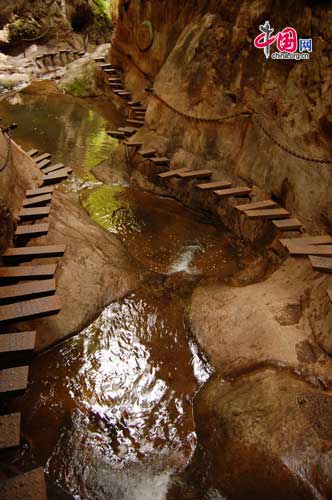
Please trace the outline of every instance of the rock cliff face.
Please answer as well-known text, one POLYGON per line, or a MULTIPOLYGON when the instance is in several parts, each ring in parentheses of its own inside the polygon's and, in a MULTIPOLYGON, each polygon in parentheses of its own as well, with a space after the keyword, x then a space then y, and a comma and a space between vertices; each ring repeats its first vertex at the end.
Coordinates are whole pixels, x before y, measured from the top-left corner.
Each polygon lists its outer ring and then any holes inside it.
POLYGON ((148 99, 147 127, 144 133, 147 140, 154 140, 178 165, 205 166, 211 168, 220 177, 225 175, 256 187, 258 193, 270 193, 301 219, 309 230, 332 226, 332 213, 329 209, 329 195, 332 186, 331 165, 304 161, 278 147, 275 141, 300 154, 313 158, 331 159, 332 113, 330 98, 332 85, 331 55, 329 50, 332 36, 331 7, 328 2, 293 1, 289 2, 253 1, 157 2, 133 0, 121 3, 119 21, 114 39, 112 60, 124 70, 127 86, 142 98, 145 86, 152 86, 165 101, 182 113, 208 119, 240 114, 221 123, 199 123, 175 113, 154 97, 148 99), (289 25, 296 29, 302 38, 313 38, 313 51, 309 61, 277 61, 265 58, 263 52, 254 47, 253 40, 259 33, 259 26, 268 19, 276 32, 289 25), (158 125, 158 137, 152 135, 158 125), (257 120, 268 133, 264 133, 257 120), (250 116, 240 115, 248 111, 250 116))

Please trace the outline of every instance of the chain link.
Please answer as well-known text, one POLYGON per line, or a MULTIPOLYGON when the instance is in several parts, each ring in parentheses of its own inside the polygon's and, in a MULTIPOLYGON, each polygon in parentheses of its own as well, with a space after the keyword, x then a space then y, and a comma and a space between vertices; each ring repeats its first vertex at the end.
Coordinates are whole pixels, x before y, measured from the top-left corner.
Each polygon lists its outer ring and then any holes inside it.
POLYGON ((153 91, 153 97, 173 112, 182 117, 188 120, 198 123, 213 123, 218 124, 230 119, 235 118, 241 116, 248 116, 252 118, 254 122, 267 137, 276 145, 285 152, 290 155, 298 159, 309 162, 320 164, 332 165, 332 160, 312 158, 306 155, 302 155, 282 144, 269 133, 266 128, 257 117, 258 113, 251 109, 246 111, 240 112, 222 117, 208 118, 197 117, 184 112, 178 110, 170 104, 163 99, 154 89, 153 91))
POLYGON ((12 150, 12 144, 11 137, 9 132, 7 132, 7 153, 5 163, 1 166, 0 167, 0 172, 2 172, 8 165, 10 161, 12 150))

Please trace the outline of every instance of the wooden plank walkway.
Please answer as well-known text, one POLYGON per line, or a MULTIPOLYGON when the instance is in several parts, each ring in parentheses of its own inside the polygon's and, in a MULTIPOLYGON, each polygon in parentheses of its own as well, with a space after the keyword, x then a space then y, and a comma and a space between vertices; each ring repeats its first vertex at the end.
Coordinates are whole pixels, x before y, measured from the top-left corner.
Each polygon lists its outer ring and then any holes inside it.
POLYGON ((43 162, 41 161, 50 159, 52 155, 49 153, 45 153, 39 156, 35 159, 35 162, 38 163, 43 162))
POLYGON ((63 180, 67 179, 69 175, 69 173, 68 169, 61 169, 47 175, 44 175, 42 179, 44 184, 55 183, 61 182, 63 180))
MULTIPOLYGON (((19 446, 20 442, 20 435, 21 413, 14 413, 8 415, 0 416, 0 449, 5 449, 13 447, 19 446)), ((2 486, 0 490, 2 494, 2 486)))
POLYGON ((137 132, 138 129, 130 127, 121 127, 117 130, 120 132, 123 132, 126 136, 130 136, 137 132))
POLYGON ((158 177, 162 179, 166 179, 174 177, 178 177, 179 174, 189 170, 188 168, 181 168, 183 169, 178 169, 172 170, 158 174, 158 177))
POLYGON ((320 272, 331 273, 332 273, 332 258, 315 256, 310 255, 309 258, 312 265, 313 269, 320 272))
POLYGON ((203 183, 196 185, 196 188, 203 191, 206 191, 218 189, 230 188, 232 185, 232 183, 224 180, 225 181, 217 181, 205 183, 203 183))
POLYGON ((238 187, 214 191, 215 194, 220 197, 230 197, 245 196, 249 196, 252 190, 246 186, 242 186, 244 187, 238 187))
POLYGON ((0 334, 0 353, 10 353, 22 351, 30 351, 34 350, 35 346, 36 335, 36 331, 28 331, 24 332, 20 332, 5 334, 0 334))
POLYGON ((332 245, 300 245, 295 243, 293 244, 289 244, 288 249, 291 255, 307 256, 311 255, 318 256, 332 257, 332 245))
POLYGON ((9 248, 4 252, 3 257, 6 260, 26 259, 28 258, 32 259, 37 258, 47 258, 61 256, 65 253, 66 245, 50 245, 48 246, 33 246, 13 248, 9 248))
POLYGON ((129 119, 127 121, 128 124, 133 125, 140 127, 144 126, 144 122, 145 123, 143 120, 129 119))
POLYGON ((44 160, 38 164, 39 169, 42 170, 46 167, 48 167, 51 163, 51 159, 47 159, 45 160, 44 160))
POLYGON ((50 194, 42 194, 39 196, 32 196, 28 198, 27 198, 23 201, 22 205, 24 208, 33 207, 44 205, 50 203, 52 199, 52 193, 48 193, 50 194))
POLYGON ((51 296, 49 297, 34 299, 4 306, 0 306, 0 323, 3 323, 11 321, 17 321, 29 319, 33 319, 58 313, 61 309, 61 303, 58 296, 51 296))
POLYGON ((129 141, 125 140, 124 142, 123 140, 123 144, 128 147, 133 147, 138 148, 142 146, 143 144, 142 142, 136 141, 129 141))
POLYGON ((43 468, 41 467, 19 475, 7 480, 0 485, 1 496, 1 500, 47 500, 47 495, 45 478, 43 468))
POLYGON ((207 169, 200 169, 202 170, 198 170, 192 171, 194 170, 190 170, 183 172, 179 173, 178 176, 182 179, 191 180, 189 179, 202 178, 207 178, 211 177, 212 173, 213 172, 207 169))
POLYGON ((108 131, 107 134, 114 138, 121 139, 121 138, 125 138, 126 134, 124 132, 114 131, 108 131))
POLYGON ((332 237, 329 235, 322 235, 318 236, 302 236, 298 238, 289 238, 281 239, 279 240, 281 244, 287 248, 290 243, 291 246, 294 242, 298 245, 321 245, 332 244, 332 237))
POLYGON ((246 211, 245 214, 249 219, 265 219, 272 220, 289 218, 291 214, 285 209, 283 208, 271 208, 273 209, 268 209, 252 210, 246 211))
POLYGON ((49 229, 49 224, 47 223, 42 223, 44 224, 25 225, 21 225, 17 226, 15 233, 15 237, 24 237, 29 238, 36 237, 42 235, 47 234, 49 229))
POLYGON ((29 367, 27 366, 20 366, 22 367, 9 368, 0 370, 0 393, 4 393, 9 392, 25 390, 27 388, 29 367))
POLYGON ((44 169, 43 172, 44 174, 48 174, 55 171, 59 170, 65 167, 66 166, 62 163, 58 163, 58 164, 51 165, 51 166, 44 169))
POLYGON ((158 166, 161 165, 165 165, 170 163, 170 159, 166 157, 152 157, 148 159, 153 163, 158 166))
POLYGON ((254 202, 242 204, 235 207, 238 210, 242 212, 249 211, 249 210, 264 209, 273 208, 277 206, 277 203, 272 200, 266 200, 262 201, 254 202))
POLYGON ((296 218, 288 218, 290 219, 280 220, 274 220, 273 223, 276 228, 281 231, 301 230, 303 226, 301 222, 296 218))
POLYGON ((31 157, 32 157, 39 153, 39 150, 37 149, 33 149, 29 150, 26 154, 31 157))
POLYGON ((26 196, 28 197, 32 197, 49 194, 53 194, 54 191, 54 187, 49 186, 45 186, 47 187, 43 187, 29 190, 26 191, 26 196))
MULTIPOLYGON (((55 279, 45 280, 47 279, 39 281, 29 282, 6 286, 0 286, 0 303, 6 302, 6 303, 20 300, 33 298, 48 295, 54 294, 56 290, 56 284, 55 279)), ((1 335, 0 338, 1 341, 1 335)))
POLYGON ((153 157, 153 156, 157 154, 157 150, 152 148, 153 149, 143 149, 138 152, 142 157, 147 158, 153 157))
POLYGON ((27 208, 22 208, 20 212, 19 211, 19 216, 21 220, 33 220, 43 218, 48 216, 50 212, 50 208, 48 205, 47 207, 27 208))
POLYGON ((35 279, 48 279, 53 278, 57 268, 57 264, 48 264, 46 265, 39 265, 27 266, 23 265, 7 267, 0 267, 0 280, 18 280, 22 279, 26 280, 35 279))

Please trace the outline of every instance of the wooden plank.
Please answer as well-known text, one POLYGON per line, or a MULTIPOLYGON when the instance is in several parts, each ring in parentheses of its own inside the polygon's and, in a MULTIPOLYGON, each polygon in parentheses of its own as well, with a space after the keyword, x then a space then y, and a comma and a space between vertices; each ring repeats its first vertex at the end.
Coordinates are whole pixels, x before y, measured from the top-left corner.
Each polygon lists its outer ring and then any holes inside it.
POLYGON ((128 147, 133 147, 137 148, 142 146, 143 143, 138 141, 129 141, 125 140, 124 142, 123 140, 123 144, 128 147))
POLYGON ((43 468, 41 467, 20 475, 10 478, 0 485, 1 496, 1 500, 47 500, 47 495, 45 478, 43 468))
POLYGON ((285 209, 283 208, 271 208, 273 209, 268 209, 252 210, 246 211, 245 214, 249 219, 265 219, 272 220, 289 218, 291 214, 285 209))
POLYGON ((0 334, 0 353, 10 353, 22 351, 30 351, 34 350, 35 346, 36 335, 36 331, 28 331, 24 332, 20 332, 5 334, 0 334))
POLYGON ((50 166, 42 170, 44 174, 48 174, 50 173, 61 169, 65 167, 66 166, 62 163, 58 163, 50 166))
MULTIPOLYGON (((112 89, 118 89, 118 90, 123 89, 123 86, 121 82, 116 83, 114 82, 110 82, 109 85, 112 89)), ((115 90, 113 90, 115 92, 116 94, 115 90)))
POLYGON ((35 162, 38 163, 43 162, 41 161, 50 159, 52 155, 49 153, 45 153, 39 156, 35 159, 35 162))
MULTIPOLYGON (((4 449, 19 446, 20 444, 20 437, 21 413, 14 413, 8 415, 0 416, 0 449, 4 449)), ((3 490, 1 486, 0 490, 2 495, 3 490)))
POLYGON ((152 157, 148 159, 156 165, 165 165, 170 163, 170 159, 166 157, 152 157))
POLYGON ((332 258, 315 256, 309 255, 309 258, 312 265, 313 269, 320 272, 331 273, 332 273, 332 258))
POLYGON ((215 194, 220 197, 229 197, 244 196, 248 196, 251 192, 252 190, 246 186, 242 186, 242 187, 231 188, 222 190, 218 190, 214 191, 215 194))
POLYGON ((123 132, 126 136, 130 136, 134 134, 136 131, 137 133, 137 129, 133 129, 128 127, 129 128, 124 127, 120 127, 118 130, 119 132, 123 132))
POLYGON ((42 170, 46 167, 47 167, 51 164, 51 160, 50 159, 46 159, 39 163, 38 164, 39 169, 42 170))
POLYGON ((47 187, 43 187, 29 190, 26 191, 26 196, 29 197, 33 197, 42 195, 51 194, 54 192, 54 187, 49 186, 45 186, 47 187))
POLYGON ((42 316, 54 314, 58 313, 61 309, 61 303, 59 298, 57 295, 48 297, 34 299, 4 306, 0 306, 0 323, 5 323, 11 321, 17 321, 38 318, 42 316))
POLYGON ((181 179, 186 179, 205 178, 211 177, 212 173, 213 172, 207 169, 203 169, 199 170, 194 170, 196 171, 190 170, 178 174, 178 175, 181 179))
POLYGON ((131 101, 128 103, 130 107, 137 106, 141 104, 141 102, 137 100, 136 101, 134 100, 132 101, 131 101))
POLYGON ((61 169, 46 175, 44 175, 42 179, 44 184, 55 183, 61 182, 63 180, 67 179, 69 175, 68 169, 61 169))
POLYGON ((298 255, 303 256, 314 255, 319 256, 332 257, 332 245, 299 245, 294 242, 294 244, 290 244, 288 245, 288 249, 291 255, 298 255))
POLYGON ((141 111, 145 113, 146 113, 147 110, 148 109, 142 106, 132 106, 132 108, 133 110, 138 112, 141 111))
POLYGON ((207 183, 203 183, 196 185, 196 189, 197 188, 203 191, 206 191, 218 189, 230 188, 232 185, 232 183, 228 181, 223 180, 219 181, 211 182, 207 183))
POLYGON ((157 150, 152 148, 150 149, 143 149, 139 151, 139 153, 142 157, 147 158, 153 157, 153 156, 157 154, 157 150))
POLYGON ((177 177, 180 173, 190 170, 186 168, 181 168, 183 169, 178 169, 172 170, 158 174, 158 178, 159 177, 162 179, 166 179, 174 177, 177 177))
POLYGON ((302 224, 298 219, 294 218, 288 218, 290 219, 280 220, 274 220, 273 223, 276 228, 281 231, 299 230, 302 229, 303 225, 302 224))
POLYGON ((110 131, 106 133, 109 133, 107 134, 114 138, 125 138, 126 134, 124 132, 114 131, 110 131))
POLYGON ((31 258, 29 259, 40 258, 48 258, 60 256, 63 256, 67 245, 50 245, 48 246, 33 246, 13 248, 9 248, 4 252, 3 257, 5 260, 16 259, 24 259, 31 258))
POLYGON ((53 278, 56 271, 57 264, 49 264, 45 265, 24 266, 22 265, 18 266, 4 267, 0 267, 0 279, 7 279, 5 280, 14 279, 33 279, 42 278, 46 279, 49 278, 53 278))
POLYGON ((127 123, 133 125, 140 127, 144 126, 144 121, 140 120, 133 119, 129 119, 128 118, 127 123))
POLYGON ((22 205, 24 208, 33 207, 44 205, 50 203, 52 199, 52 195, 51 193, 49 194, 43 194, 39 196, 35 196, 33 197, 27 198, 23 201, 22 205))
POLYGON ((43 218, 48 216, 50 212, 50 207, 38 207, 36 208, 22 208, 20 212, 19 211, 19 216, 21 220, 29 220, 43 218))
POLYGON ((302 245, 322 245, 331 244, 332 242, 332 237, 329 235, 321 235, 319 236, 302 236, 298 238, 289 238, 281 239, 279 240, 281 244, 287 248, 289 244, 293 244, 294 243, 302 245))
POLYGON ((44 224, 25 225, 21 225, 17 226, 15 233, 16 238, 17 237, 35 237, 41 235, 47 234, 49 229, 49 224, 47 223, 42 223, 44 224))
POLYGON ((13 391, 18 391, 26 389, 28 382, 28 376, 29 366, 21 366, 23 367, 7 368, 9 369, 0 370, 0 393, 12 392, 13 391))
POLYGON ((109 83, 122 83, 120 78, 118 77, 111 77, 113 78, 109 78, 109 83))
POLYGON ((13 302, 13 301, 21 299, 26 299, 53 294, 56 290, 56 283, 54 279, 44 280, 39 281, 16 284, 15 285, 3 286, 0 287, 0 302, 9 301, 13 302))
POLYGON ((235 208, 240 211, 243 212, 250 210, 263 209, 273 208, 277 206, 278 204, 272 200, 266 200, 262 201, 247 203, 239 205, 238 204, 235 208))
POLYGON ((32 157, 39 153, 39 150, 37 149, 33 149, 29 150, 26 154, 31 157, 32 157))

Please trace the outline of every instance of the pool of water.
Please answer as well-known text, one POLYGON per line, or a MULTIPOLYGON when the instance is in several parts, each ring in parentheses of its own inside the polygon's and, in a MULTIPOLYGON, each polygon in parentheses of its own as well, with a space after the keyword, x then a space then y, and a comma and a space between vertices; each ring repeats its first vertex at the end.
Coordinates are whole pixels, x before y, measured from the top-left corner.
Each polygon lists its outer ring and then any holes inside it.
POLYGON ((32 464, 44 466, 48 477, 49 499, 128 500, 165 500, 172 475, 183 470, 190 461, 196 446, 195 422, 193 418, 194 398, 200 388, 210 377, 212 370, 192 338, 185 313, 193 286, 200 280, 222 280, 236 272, 241 264, 241 247, 221 226, 217 226, 201 214, 191 211, 175 201, 125 186, 104 185, 94 178, 91 168, 108 158, 117 142, 107 136, 106 131, 119 125, 123 120, 109 104, 102 101, 87 101, 61 95, 34 95, 18 94, 0 102, 0 112, 5 122, 18 122, 15 139, 26 149, 35 148, 52 153, 54 161, 61 161, 74 169, 73 179, 67 183, 66 189, 78 192, 83 205, 94 221, 120 238, 136 261, 138 269, 145 267, 149 279, 133 294, 108 306, 96 321, 81 333, 37 357, 31 364, 29 388, 23 397, 15 401, 15 407, 22 412, 22 427, 26 444, 12 462, 19 468, 31 468, 32 464))

